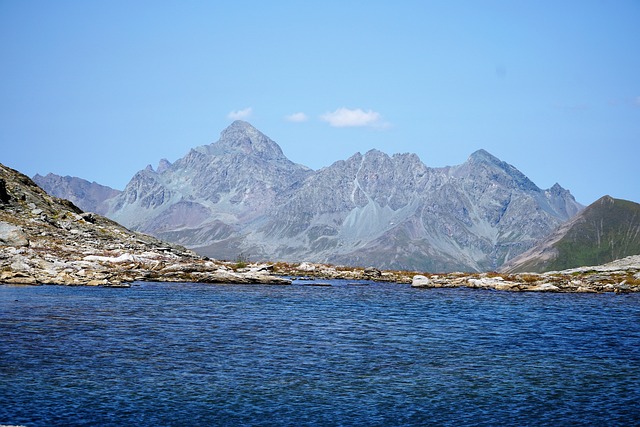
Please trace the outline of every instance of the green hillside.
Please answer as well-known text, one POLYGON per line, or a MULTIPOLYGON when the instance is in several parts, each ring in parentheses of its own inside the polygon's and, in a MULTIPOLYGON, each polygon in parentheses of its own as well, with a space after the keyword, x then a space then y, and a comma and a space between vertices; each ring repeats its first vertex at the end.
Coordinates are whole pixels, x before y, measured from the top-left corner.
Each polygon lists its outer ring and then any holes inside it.
POLYGON ((558 253, 558 257, 546 264, 545 270, 559 270, 581 266, 598 265, 631 255, 640 254, 640 204, 624 200, 604 196, 586 208, 575 223, 568 231, 554 246, 558 253))

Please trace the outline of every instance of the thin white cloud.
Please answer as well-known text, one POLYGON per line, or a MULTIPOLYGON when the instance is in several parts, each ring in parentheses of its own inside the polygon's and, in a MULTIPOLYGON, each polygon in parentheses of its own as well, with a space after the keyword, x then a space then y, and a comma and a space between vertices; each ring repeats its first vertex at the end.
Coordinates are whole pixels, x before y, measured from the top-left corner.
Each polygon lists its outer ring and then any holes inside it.
POLYGON ((635 105, 635 106, 640 107, 640 96, 637 96, 634 101, 635 105))
POLYGON ((375 127, 380 128, 387 127, 389 123, 383 122, 382 117, 379 113, 371 110, 365 111, 361 109, 351 109, 343 107, 332 112, 328 112, 320 116, 321 120, 326 122, 333 127, 375 127))
POLYGON ((247 118, 251 116, 252 112, 252 107, 248 107, 246 108, 241 110, 231 111, 226 117, 232 120, 242 120, 247 118))
POLYGON ((305 113, 301 112, 297 112, 292 114, 285 116, 285 120, 292 122, 298 123, 307 121, 308 117, 305 113))

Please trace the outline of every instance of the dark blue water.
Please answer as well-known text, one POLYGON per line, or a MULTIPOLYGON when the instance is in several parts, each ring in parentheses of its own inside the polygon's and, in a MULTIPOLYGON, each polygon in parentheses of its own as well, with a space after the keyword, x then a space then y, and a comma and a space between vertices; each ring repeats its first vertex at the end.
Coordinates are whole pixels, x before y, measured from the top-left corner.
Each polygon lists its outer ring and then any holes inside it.
POLYGON ((128 289, 0 286, 0 422, 30 426, 75 425, 196 426, 276 426, 568 425, 638 425, 640 421, 640 295, 528 294, 459 289, 419 290, 396 284, 355 285, 332 281, 333 287, 222 286, 190 284, 140 284, 128 289))

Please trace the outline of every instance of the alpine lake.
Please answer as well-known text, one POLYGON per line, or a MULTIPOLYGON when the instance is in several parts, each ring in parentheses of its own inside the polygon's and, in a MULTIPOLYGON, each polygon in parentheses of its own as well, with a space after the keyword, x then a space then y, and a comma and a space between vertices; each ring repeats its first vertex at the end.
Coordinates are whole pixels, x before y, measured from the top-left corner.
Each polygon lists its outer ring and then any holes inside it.
POLYGON ((361 281, 295 281, 289 286, 135 282, 130 288, 0 285, 0 424, 30 426, 501 426, 640 426, 640 294, 518 293, 468 289, 415 289, 407 285, 361 281))

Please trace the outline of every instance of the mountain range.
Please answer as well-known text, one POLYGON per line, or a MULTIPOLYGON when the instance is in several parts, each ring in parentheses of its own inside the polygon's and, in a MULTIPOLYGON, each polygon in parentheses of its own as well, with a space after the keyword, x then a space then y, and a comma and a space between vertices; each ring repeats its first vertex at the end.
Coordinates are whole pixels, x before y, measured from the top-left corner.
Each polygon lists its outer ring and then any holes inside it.
MULTIPOLYGON (((256 260, 306 261, 428 271, 493 271, 527 250, 583 209, 570 193, 558 184, 542 190, 514 167, 483 150, 476 151, 461 165, 437 168, 428 167, 414 154, 395 154, 391 156, 376 150, 356 154, 319 170, 312 170, 289 160, 275 142, 245 121, 235 121, 222 132, 217 142, 194 148, 173 164, 163 159, 156 168, 149 166, 135 175, 122 192, 102 197, 102 190, 82 190, 92 196, 91 204, 108 217, 128 227, 192 249, 202 255, 220 259, 250 258, 256 260)), ((56 196, 62 188, 66 197, 77 194, 72 185, 60 186, 53 175, 34 179, 46 190, 56 196)), ((75 199, 78 206, 87 208, 81 200, 75 199)))

